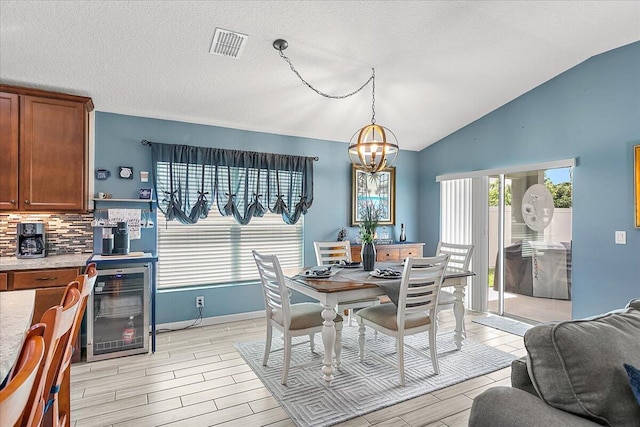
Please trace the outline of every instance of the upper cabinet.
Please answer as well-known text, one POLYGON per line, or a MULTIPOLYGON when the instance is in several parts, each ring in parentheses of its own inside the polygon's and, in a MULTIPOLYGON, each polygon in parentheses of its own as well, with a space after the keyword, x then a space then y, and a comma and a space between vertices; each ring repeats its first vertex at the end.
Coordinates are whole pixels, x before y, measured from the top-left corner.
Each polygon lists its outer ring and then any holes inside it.
POLYGON ((3 155, 0 159, 0 210, 23 211, 83 211, 87 210, 88 166, 88 144, 89 112, 93 110, 93 104, 90 98, 31 89, 0 85, 0 151, 3 155))

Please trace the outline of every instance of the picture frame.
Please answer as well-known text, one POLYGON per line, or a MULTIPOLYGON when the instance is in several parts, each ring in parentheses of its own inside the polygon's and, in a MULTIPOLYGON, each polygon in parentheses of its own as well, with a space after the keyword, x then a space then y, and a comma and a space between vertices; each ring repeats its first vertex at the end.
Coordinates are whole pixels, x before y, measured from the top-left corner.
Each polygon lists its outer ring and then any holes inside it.
POLYGON ((150 188, 141 188, 139 191, 139 199, 144 200, 150 200, 151 198, 152 193, 152 189, 150 188))
POLYGON ((395 225, 395 167, 388 167, 374 174, 367 172, 352 165, 352 189, 351 222, 351 226, 358 226, 362 222, 367 206, 373 206, 380 214, 378 225, 395 225))
POLYGON ((635 227, 640 229, 640 145, 636 145, 634 148, 634 183, 635 205, 635 227))

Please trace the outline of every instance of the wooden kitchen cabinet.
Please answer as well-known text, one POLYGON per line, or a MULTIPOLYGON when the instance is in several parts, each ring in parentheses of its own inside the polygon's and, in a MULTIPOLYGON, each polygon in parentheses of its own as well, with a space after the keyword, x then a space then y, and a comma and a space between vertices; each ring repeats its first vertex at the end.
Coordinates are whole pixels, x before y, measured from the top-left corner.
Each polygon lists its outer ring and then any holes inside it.
MULTIPOLYGON (((32 324, 38 323, 45 312, 51 307, 60 304, 65 290, 68 283, 74 280, 80 274, 80 268, 75 267, 52 269, 13 271, 3 274, 8 277, 7 286, 10 291, 15 290, 35 289, 36 293, 34 311, 32 319, 32 324)), ((77 340, 74 355, 74 361, 80 361, 80 340, 77 340)))
POLYGON ((80 274, 80 269, 76 267, 66 268, 35 270, 13 271, 9 272, 9 289, 13 290, 36 289, 36 299, 33 319, 33 323, 37 323, 46 310, 52 306, 60 303, 66 287, 68 283, 74 280, 80 274))
POLYGON ((18 194, 18 148, 19 106, 19 99, 17 94, 0 92, 0 154, 0 184, 0 210, 13 210, 17 209, 18 194))
POLYGON ((0 273, 0 291, 4 291, 8 289, 8 277, 7 273, 0 273))
MULTIPOLYGON (((424 243, 399 243, 395 244, 375 244, 376 252, 376 261, 382 262, 383 261, 403 261, 405 258, 410 257, 423 256, 423 249, 424 243)), ((361 246, 351 245, 351 257, 353 262, 361 262, 361 246)))
POLYGON ((31 89, 0 85, 0 152, 10 154, 0 160, 0 182, 4 183, 0 191, 0 210, 27 211, 83 211, 87 210, 88 166, 88 144, 89 112, 93 110, 93 104, 90 98, 31 89))

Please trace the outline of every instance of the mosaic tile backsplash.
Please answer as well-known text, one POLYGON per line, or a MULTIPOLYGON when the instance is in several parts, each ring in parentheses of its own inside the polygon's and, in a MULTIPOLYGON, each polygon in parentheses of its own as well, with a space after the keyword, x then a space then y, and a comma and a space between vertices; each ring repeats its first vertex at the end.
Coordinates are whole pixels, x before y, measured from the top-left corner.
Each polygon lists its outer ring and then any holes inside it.
POLYGON ((16 246, 16 230, 18 222, 44 222, 46 233, 46 246, 47 256, 64 254, 91 253, 93 249, 93 230, 91 224, 93 213, 66 213, 32 214, 24 213, 18 214, 8 213, 0 213, 0 257, 15 256, 16 246))

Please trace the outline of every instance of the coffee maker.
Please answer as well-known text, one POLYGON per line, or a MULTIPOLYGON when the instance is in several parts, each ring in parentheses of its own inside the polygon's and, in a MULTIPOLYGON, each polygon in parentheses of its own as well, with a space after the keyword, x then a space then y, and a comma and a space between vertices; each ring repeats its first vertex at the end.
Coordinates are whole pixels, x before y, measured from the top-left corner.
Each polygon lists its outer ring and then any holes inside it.
POLYGON ((126 221, 121 221, 114 227, 108 227, 112 229, 112 234, 103 236, 102 245, 102 255, 129 255, 130 241, 128 229, 128 225, 126 221))
POLYGON ((116 228, 115 226, 114 231, 114 244, 113 253, 116 254, 126 255, 129 254, 130 242, 129 234, 128 229, 128 223, 125 221, 117 222, 116 228))
POLYGON ((16 258, 41 258, 46 256, 45 233, 45 223, 18 223, 16 233, 16 258))

